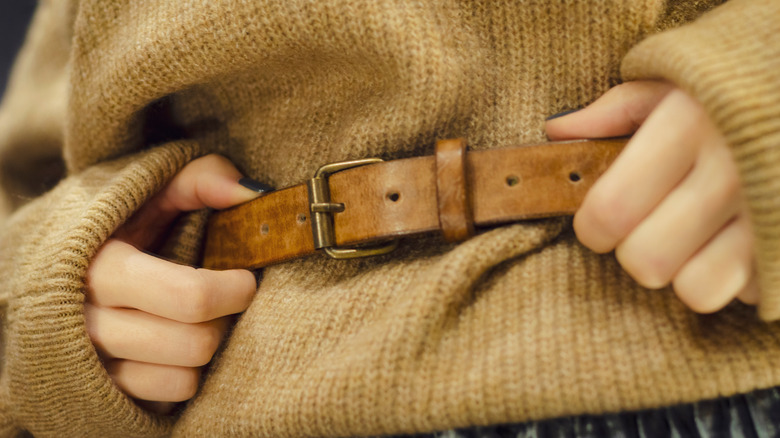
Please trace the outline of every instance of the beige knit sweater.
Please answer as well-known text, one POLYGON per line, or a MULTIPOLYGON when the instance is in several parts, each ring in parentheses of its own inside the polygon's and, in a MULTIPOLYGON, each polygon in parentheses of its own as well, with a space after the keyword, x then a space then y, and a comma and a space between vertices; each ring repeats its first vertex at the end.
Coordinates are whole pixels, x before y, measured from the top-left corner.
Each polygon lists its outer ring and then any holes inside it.
MULTIPOLYGON (((0 236, 0 312, 4 357, 0 371, 0 436, 12 436, 24 429, 41 436, 347 436, 432 431, 456 427, 648 408, 780 386, 780 324, 768 322, 780 317, 780 2, 772 0, 691 1, 637 0, 400 1, 396 0, 195 0, 186 2, 73 0, 42 0, 0 111, 0 169, 4 190, 0 236), (200 154, 219 151, 249 176, 279 187, 300 183, 324 162, 372 156, 389 159, 430 153, 437 138, 463 136, 477 149, 544 140, 545 116, 585 105, 622 80, 660 77, 674 82, 700 100, 732 145, 752 212, 762 300, 758 310, 737 304, 708 317, 688 311, 669 290, 645 291, 624 274, 611 255, 597 256, 576 243, 567 218, 523 223, 487 231, 460 245, 446 245, 436 237, 404 240, 396 253, 375 259, 334 261, 318 255, 265 269, 256 297, 212 364, 201 391, 178 418, 158 417, 139 408, 112 384, 85 333, 82 309, 85 270, 100 244, 183 165, 200 154), (48 190, 60 176, 59 157, 64 157, 67 176, 48 190)), ((165 255, 187 262, 197 262, 202 221, 195 218, 173 232, 165 255)))

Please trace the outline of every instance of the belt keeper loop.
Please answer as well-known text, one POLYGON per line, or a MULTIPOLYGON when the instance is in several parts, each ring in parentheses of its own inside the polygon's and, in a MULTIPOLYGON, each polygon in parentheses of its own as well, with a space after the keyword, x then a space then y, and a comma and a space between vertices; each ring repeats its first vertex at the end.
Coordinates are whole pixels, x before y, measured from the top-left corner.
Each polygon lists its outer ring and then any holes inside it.
POLYGON ((436 183, 439 224, 446 242, 457 242, 465 240, 474 235, 474 227, 472 210, 467 188, 466 161, 466 141, 462 138, 441 140, 437 141, 435 157, 436 167, 436 183))

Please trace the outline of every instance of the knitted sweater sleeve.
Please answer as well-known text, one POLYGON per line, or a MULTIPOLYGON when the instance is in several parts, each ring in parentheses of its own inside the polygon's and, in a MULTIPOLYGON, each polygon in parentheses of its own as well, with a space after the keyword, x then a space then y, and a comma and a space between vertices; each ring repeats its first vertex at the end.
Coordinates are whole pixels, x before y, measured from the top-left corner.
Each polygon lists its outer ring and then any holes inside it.
POLYGON ((139 408, 114 386, 96 353, 86 332, 83 309, 86 270, 97 249, 136 209, 197 153, 195 144, 179 142, 155 148, 143 153, 100 164, 63 180, 51 191, 16 211, 4 224, 0 232, 0 316, 3 321, 4 358, 0 384, 0 432, 25 429, 37 436, 160 436, 167 433, 171 419, 151 415, 139 408))
POLYGON ((665 79, 673 82, 700 101, 714 122, 726 136, 738 166, 753 225, 756 244, 757 271, 761 293, 759 313, 764 320, 780 320, 780 29, 780 2, 773 0, 731 0, 688 25, 650 37, 631 50, 622 63, 622 74, 625 80, 648 79, 665 79))
POLYGON ((83 311, 85 276, 90 259, 108 236, 173 175, 198 153, 199 148, 190 142, 176 142, 88 167, 52 183, 56 186, 44 194, 35 196, 43 174, 56 175, 56 161, 61 152, 61 141, 67 82, 68 2, 44 2, 38 10, 0 110, 0 162, 4 193, 0 205, 0 408, 0 436, 14 436, 26 430, 37 436, 162 436, 169 432, 173 419, 153 415, 139 408, 112 383, 95 351, 85 330, 83 311))

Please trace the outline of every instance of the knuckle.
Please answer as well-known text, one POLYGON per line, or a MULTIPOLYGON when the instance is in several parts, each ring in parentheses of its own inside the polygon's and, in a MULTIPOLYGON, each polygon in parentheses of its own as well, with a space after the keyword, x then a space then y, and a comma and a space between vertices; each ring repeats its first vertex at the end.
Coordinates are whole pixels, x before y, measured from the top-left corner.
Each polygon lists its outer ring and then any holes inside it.
POLYGON ((207 283, 204 278, 196 268, 188 268, 188 274, 177 284, 178 292, 178 306, 181 322, 194 323, 201 322, 209 320, 211 305, 211 294, 207 283))
POLYGON ((667 262, 664 257, 655 255, 647 249, 641 246, 629 243, 618 246, 615 253, 617 260, 623 268, 637 283, 646 288, 651 289, 659 289, 668 285, 671 279, 670 269, 667 262))
POLYGON ((228 159, 218 154, 213 153, 204 156, 195 160, 200 165, 206 167, 210 167, 216 165, 222 165, 226 163, 231 163, 228 159))
POLYGON ((257 284, 253 275, 247 271, 234 270, 225 274, 230 276, 225 281, 226 284, 229 280, 231 286, 229 289, 231 294, 230 297, 234 302, 236 307, 230 309, 231 312, 236 313, 245 311, 251 303, 255 295, 257 288, 257 284))
POLYGON ((673 289, 682 302, 696 313, 713 313, 728 305, 739 293, 748 287, 751 277, 746 271, 736 266, 728 266, 717 268, 707 263, 707 260, 698 259, 690 262, 683 267, 673 280, 673 289))
POLYGON ((697 313, 706 314, 715 312, 725 306, 730 300, 716 299, 722 295, 703 285, 701 281, 695 281, 699 278, 683 277, 679 276, 673 280, 673 289, 678 297, 688 308, 697 313))
POLYGON ((604 187, 600 187, 599 189, 591 192, 585 204, 578 214, 582 216, 579 222, 578 237, 581 233, 592 240, 607 241, 612 243, 612 247, 606 248, 592 248, 595 250, 610 251, 615 243, 626 235, 635 225, 638 218, 627 207, 619 191, 604 187))
POLYGON ((698 279, 697 265, 689 263, 674 277, 672 284, 674 292, 682 302, 692 310, 698 313, 706 313, 702 301, 699 289, 700 283, 698 279))
POLYGON ((235 167, 229 159, 221 155, 212 153, 197 159, 190 163, 189 168, 192 173, 209 172, 220 172, 229 169, 234 171, 235 167))
POLYGON ((207 323, 193 326, 187 341, 187 363, 191 366, 200 366, 205 365, 210 361, 217 349, 221 341, 222 331, 215 324, 207 323))
POLYGON ((197 368, 180 368, 175 370, 169 381, 169 388, 167 388, 167 396, 164 397, 165 401, 185 401, 194 397, 198 390, 200 377, 200 370, 197 368))

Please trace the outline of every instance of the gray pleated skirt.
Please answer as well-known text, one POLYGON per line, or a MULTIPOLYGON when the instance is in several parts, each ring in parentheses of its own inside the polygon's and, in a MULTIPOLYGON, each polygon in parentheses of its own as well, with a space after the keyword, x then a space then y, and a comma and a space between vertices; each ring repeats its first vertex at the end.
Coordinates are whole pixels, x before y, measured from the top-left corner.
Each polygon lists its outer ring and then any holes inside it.
POLYGON ((749 438, 780 437, 780 387, 745 394, 658 409, 593 416, 568 417, 535 422, 460 429, 430 434, 408 436, 418 438, 428 437, 445 438, 552 438, 609 437, 632 438, 681 437, 720 437, 749 438))

